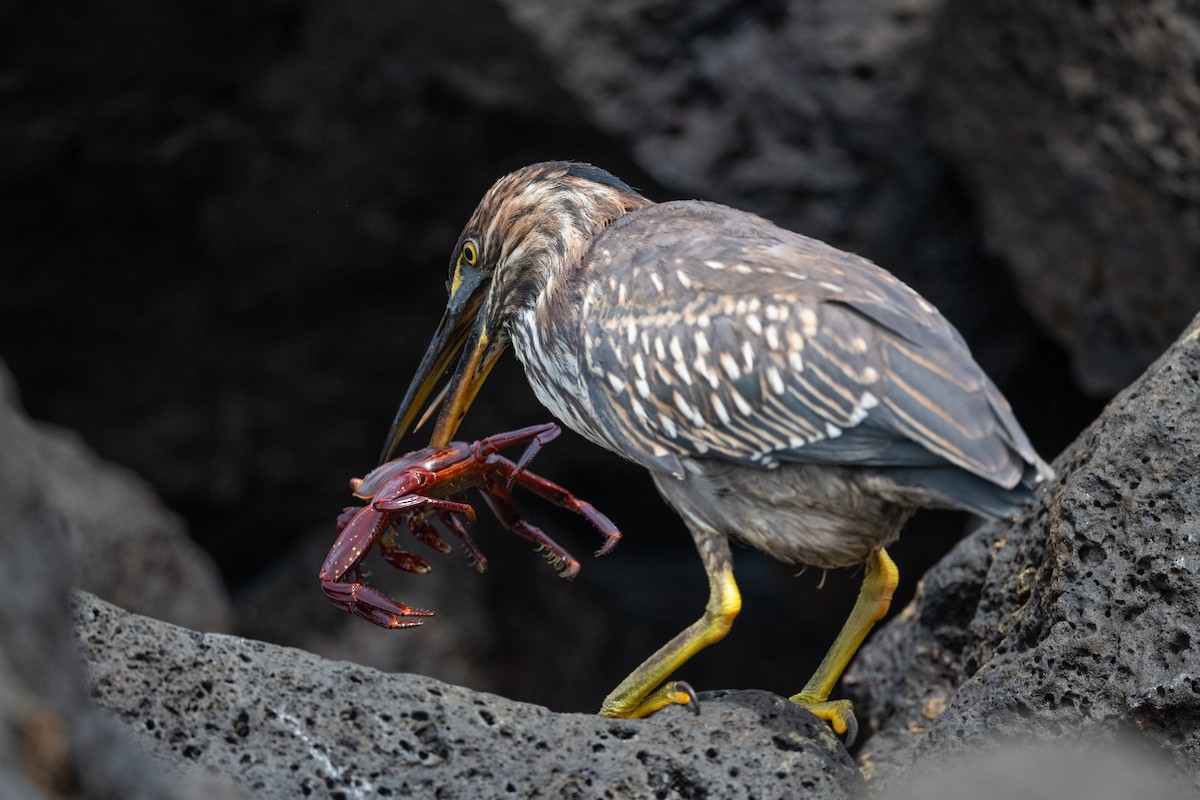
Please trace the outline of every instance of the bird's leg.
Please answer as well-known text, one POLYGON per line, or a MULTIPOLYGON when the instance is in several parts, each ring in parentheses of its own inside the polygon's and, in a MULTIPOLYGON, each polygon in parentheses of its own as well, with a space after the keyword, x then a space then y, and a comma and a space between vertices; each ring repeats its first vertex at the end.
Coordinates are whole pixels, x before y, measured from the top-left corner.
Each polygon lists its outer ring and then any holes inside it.
POLYGON ((689 685, 681 681, 667 681, 670 675, 701 650, 725 637, 741 607, 741 598, 732 572, 732 561, 727 538, 719 532, 692 530, 709 579, 710 594, 704 615, 645 661, 604 700, 600 714, 607 717, 639 718, 648 716, 672 704, 692 705, 698 709, 694 692, 689 685))
POLYGON ((830 722, 835 732, 841 734, 849 732, 848 744, 854 741, 857 726, 849 700, 828 700, 830 694, 851 659, 873 626, 887 614, 899 577, 897 567, 882 547, 873 552, 866 565, 866 570, 860 592, 850 615, 824 658, 804 688, 790 699, 830 722))

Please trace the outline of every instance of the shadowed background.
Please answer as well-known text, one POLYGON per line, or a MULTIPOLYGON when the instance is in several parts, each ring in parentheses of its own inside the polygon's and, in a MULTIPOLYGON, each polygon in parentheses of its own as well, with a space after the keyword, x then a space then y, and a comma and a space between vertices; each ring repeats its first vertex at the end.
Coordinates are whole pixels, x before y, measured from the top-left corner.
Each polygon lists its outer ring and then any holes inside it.
MULTIPOLYGON (((220 567, 242 633, 392 670, 413 670, 563 710, 590 710, 638 661, 701 613, 707 586, 683 523, 667 511, 643 472, 565 432, 533 468, 592 501, 615 520, 627 538, 603 561, 585 558, 599 540, 583 521, 522 499, 530 514, 583 561, 583 574, 569 585, 484 513, 475 535, 493 565, 479 577, 461 557, 435 557, 430 576, 397 575, 376 561, 374 580, 404 601, 440 612, 424 629, 388 634, 336 610, 315 581, 350 479, 372 467, 396 406, 442 310, 449 250, 482 192, 504 172, 534 161, 566 157, 600 164, 657 200, 697 197, 728 203, 877 260, 942 308, 1007 395, 1042 455, 1050 459, 1177 334, 1199 305, 1197 195, 1196 54, 1173 17, 1096 2, 1048 11, 1033 3, 917 0, 579 3, 563 10, 548 0, 445 3, 181 2, 168 5, 137 1, 123 4, 11 3, 0 16, 0 348, 32 416, 75 429, 104 457, 131 467, 149 481, 220 567)), ((746 607, 728 640, 692 661, 682 676, 700 688, 757 687, 791 694, 805 680, 850 606, 858 574, 801 575, 745 549, 735 554, 746 607)), ((460 435, 473 438, 549 419, 508 357, 475 404, 460 435)), ((925 512, 913 519, 896 549, 906 598, 920 573, 962 534, 965 517, 925 512)))

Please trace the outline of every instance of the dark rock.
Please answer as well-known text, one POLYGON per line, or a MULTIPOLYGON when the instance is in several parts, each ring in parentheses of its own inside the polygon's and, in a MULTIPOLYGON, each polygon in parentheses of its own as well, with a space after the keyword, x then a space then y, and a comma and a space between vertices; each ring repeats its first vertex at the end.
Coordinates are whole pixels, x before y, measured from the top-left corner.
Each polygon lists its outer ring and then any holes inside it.
POLYGON ((216 634, 200 634, 127 613, 83 593, 76 595, 75 621, 96 702, 124 721, 154 756, 167 765, 200 764, 232 777, 257 798, 320 796, 559 797, 859 797, 863 789, 859 772, 827 725, 788 701, 765 692, 729 692, 705 696, 699 717, 678 706, 644 721, 608 720, 582 714, 563 714, 411 675, 390 675, 343 662, 327 661, 297 650, 216 634))
MULTIPOLYGON (((602 127, 628 143, 639 164, 672 190, 705 194, 709 199, 750 201, 750 207, 772 217, 806 221, 805 231, 821 238, 845 239, 854 226, 892 221, 899 196, 928 198, 937 161, 921 140, 911 102, 921 83, 922 55, 939 2, 880 0, 859 3, 766 1, 762 2, 638 0, 617 5, 599 2, 577 3, 565 8, 551 0, 501 0, 515 21, 531 33, 560 70, 558 76, 602 127)), ((862 231, 870 240, 879 233, 862 231)))
MULTIPOLYGON (((70 612, 67 597, 75 572, 70 544, 72 520, 59 502, 62 473, 46 469, 41 459, 46 439, 11 407, 16 395, 1 377, 0 393, 9 403, 0 404, 0 601, 0 797, 15 800, 38 798, 179 798, 240 795, 229 786, 192 770, 177 781, 167 781, 161 770, 132 746, 116 724, 92 708, 70 630, 70 612)), ((82 566, 80 572, 112 562, 82 566)), ((86 473, 75 473, 75 478, 86 481, 86 473)))
POLYGON ((1011 264, 1025 301, 1038 319, 1072 354, 1076 380, 1093 394, 1110 394, 1130 382, 1167 346, 1200 306, 1200 105, 1195 66, 1200 56, 1200 40, 1194 34, 1200 18, 1195 6, 1120 2, 1044 3, 1033 0, 948 3, 938 33, 929 99, 929 133, 954 160, 982 208, 988 245, 1011 264))
POLYGON ((625 144, 638 165, 669 189, 670 194, 650 194, 655 200, 700 197, 756 212, 787 227, 874 259, 912 284, 958 324, 992 374, 1003 383, 1033 349, 1033 327, 1013 311, 1019 307, 1002 269, 981 255, 967 202, 923 131, 918 106, 926 84, 928 51, 941 0, 868 0, 852 3, 829 0, 763 0, 759 2, 660 0, 560 4, 551 0, 500 0, 515 21, 535 38, 558 69, 557 77, 599 126, 625 144))
POLYGON ((859 756, 870 774, 885 783, 903 774, 910 764, 935 765, 994 747, 997 740, 1130 739, 1140 748, 1165 754, 1194 783, 1200 785, 1200 623, 1200 554, 1200 321, 1199 317, 1141 379, 1118 396, 1090 428, 1055 461, 1058 478, 1040 493, 1036 504, 1011 529, 997 523, 981 527, 926 576, 915 601, 864 648, 846 680, 872 735, 859 756))
MULTIPOLYGON (((25 3, 1 25, 0 213, 5 289, 0 295, 0 351, 21 383, 31 414, 81 432, 98 454, 136 470, 178 511, 234 584, 253 575, 317 520, 330 519, 347 497, 346 480, 373 467, 389 422, 444 304, 447 257, 463 223, 485 189, 504 171, 557 155, 587 158, 633 173, 618 150, 591 129, 502 11, 486 0, 442 6, 371 0, 356 6, 289 0, 247 6, 237 0, 132 1, 119 15, 61 2, 25 3)), ((547 419, 516 371, 499 372, 493 414, 472 414, 481 435, 547 419)))
POLYGON ((1170 765, 1135 747, 1056 743, 1037 746, 1010 746, 991 753, 974 752, 953 767, 934 770, 906 782, 904 786, 886 794, 886 800, 1035 800, 1130 800, 1141 796, 1161 800, 1194 800, 1197 794, 1176 776, 1170 765))
MULTIPOLYGON (((190 539, 181 518, 165 509, 148 485, 131 471, 96 457, 75 433, 51 425, 29 421, 19 409, 16 388, 0 362, 0 415, 13 433, 11 444, 52 498, 56 511, 70 523, 64 527, 67 548, 56 561, 69 575, 72 563, 82 565, 76 585, 127 609, 200 630, 226 631, 232 629, 232 608, 211 558, 190 539)), ((53 561, 45 569, 56 569, 53 561)))

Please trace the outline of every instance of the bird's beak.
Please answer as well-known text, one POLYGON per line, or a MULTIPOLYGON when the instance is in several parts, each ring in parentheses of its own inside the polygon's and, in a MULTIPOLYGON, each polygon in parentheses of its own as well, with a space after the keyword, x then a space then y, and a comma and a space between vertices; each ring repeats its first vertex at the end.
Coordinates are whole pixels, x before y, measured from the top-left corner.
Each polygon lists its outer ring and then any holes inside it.
POLYGON ((465 347, 465 351, 443 392, 446 396, 430 441, 430 446, 441 447, 450 441, 479 389, 505 347, 493 341, 486 330, 483 303, 489 283, 481 273, 467 274, 459 272, 455 278, 447 308, 410 384, 392 425, 381 458, 381 463, 396 457, 400 451, 400 442, 454 357, 465 347))

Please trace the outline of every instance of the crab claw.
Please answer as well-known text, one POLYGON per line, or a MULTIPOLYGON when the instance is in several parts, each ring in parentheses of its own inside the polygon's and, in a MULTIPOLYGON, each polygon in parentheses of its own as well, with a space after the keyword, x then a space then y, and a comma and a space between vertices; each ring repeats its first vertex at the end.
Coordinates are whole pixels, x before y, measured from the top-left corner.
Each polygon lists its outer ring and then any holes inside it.
POLYGON ((466 503, 439 498, 413 494, 394 497, 386 497, 375 499, 370 506, 379 512, 388 512, 407 511, 420 508, 447 510, 462 513, 471 523, 475 522, 476 517, 473 507, 466 503))
POLYGON ((343 508, 336 521, 336 529, 339 533, 346 528, 356 514, 363 509, 361 506, 348 506, 343 508))
POLYGON ((359 583, 351 583, 322 580, 322 588, 326 594, 334 603, 345 607, 347 611, 365 620, 386 628, 412 628, 423 624, 418 620, 409 620, 405 618, 433 616, 433 612, 409 607, 376 590, 359 583))
POLYGON ((409 551, 397 549, 393 550, 383 549, 382 553, 385 560, 393 566, 403 571, 418 574, 425 574, 431 571, 431 566, 427 561, 416 554, 409 551))

